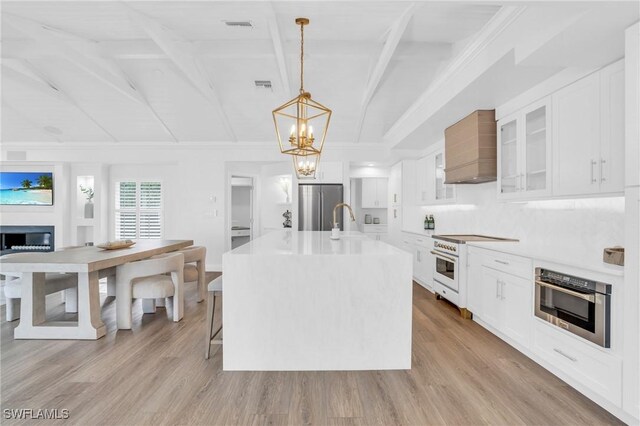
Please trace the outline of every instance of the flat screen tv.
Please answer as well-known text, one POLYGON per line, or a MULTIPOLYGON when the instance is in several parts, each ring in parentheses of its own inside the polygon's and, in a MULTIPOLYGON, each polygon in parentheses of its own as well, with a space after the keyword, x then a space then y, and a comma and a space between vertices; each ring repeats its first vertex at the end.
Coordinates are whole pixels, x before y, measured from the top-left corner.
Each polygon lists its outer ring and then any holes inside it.
POLYGON ((49 206, 53 205, 53 174, 50 172, 0 172, 0 205, 38 205, 49 206))

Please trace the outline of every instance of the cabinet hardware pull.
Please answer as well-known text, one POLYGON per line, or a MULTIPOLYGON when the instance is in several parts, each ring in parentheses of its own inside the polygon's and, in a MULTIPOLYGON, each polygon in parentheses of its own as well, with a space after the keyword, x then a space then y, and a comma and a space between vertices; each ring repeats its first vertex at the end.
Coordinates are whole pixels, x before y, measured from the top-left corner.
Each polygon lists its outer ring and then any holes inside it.
POLYGON ((397 211, 398 210, 394 209, 394 219, 397 218, 397 211))
POLYGON ((594 176, 595 172, 594 170, 597 163, 595 160, 591 160, 591 183, 593 184, 597 182, 597 181, 594 176))
POLYGON ((499 280, 496 279, 496 298, 499 298, 499 280))
POLYGON ((606 162, 606 160, 605 159, 601 159, 600 164, 600 172, 601 182, 605 182, 606 180, 605 176, 604 175, 604 166, 606 162))
POLYGON ((561 350, 556 348, 553 348, 554 351, 566 358, 572 361, 572 362, 576 362, 577 360, 577 358, 571 356, 565 353, 561 350))
POLYGON ((503 261, 496 259, 494 259, 494 262, 499 263, 505 265, 509 265, 509 262, 503 261))

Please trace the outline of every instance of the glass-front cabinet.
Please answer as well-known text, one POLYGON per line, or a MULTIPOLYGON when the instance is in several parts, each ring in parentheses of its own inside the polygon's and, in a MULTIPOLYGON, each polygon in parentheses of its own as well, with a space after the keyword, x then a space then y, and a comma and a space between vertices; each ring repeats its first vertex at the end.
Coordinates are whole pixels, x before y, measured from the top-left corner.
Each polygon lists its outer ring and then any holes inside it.
POLYGON ((551 188, 550 175, 550 123, 549 98, 533 104, 514 115, 506 117, 498 122, 499 133, 498 138, 498 198, 504 199, 519 198, 532 198, 550 193, 551 188))
POLYGON ((444 152, 440 151, 440 152, 435 153, 433 158, 435 169, 435 201, 446 201, 454 199, 454 186, 449 184, 444 184, 445 178, 445 171, 444 152))

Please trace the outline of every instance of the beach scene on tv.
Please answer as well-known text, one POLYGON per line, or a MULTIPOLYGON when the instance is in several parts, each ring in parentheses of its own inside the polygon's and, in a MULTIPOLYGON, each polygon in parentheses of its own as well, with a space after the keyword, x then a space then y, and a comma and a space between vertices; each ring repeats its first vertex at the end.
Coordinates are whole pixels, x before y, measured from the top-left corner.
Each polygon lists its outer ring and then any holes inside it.
POLYGON ((53 177, 51 172, 0 172, 0 205, 53 205, 53 177))

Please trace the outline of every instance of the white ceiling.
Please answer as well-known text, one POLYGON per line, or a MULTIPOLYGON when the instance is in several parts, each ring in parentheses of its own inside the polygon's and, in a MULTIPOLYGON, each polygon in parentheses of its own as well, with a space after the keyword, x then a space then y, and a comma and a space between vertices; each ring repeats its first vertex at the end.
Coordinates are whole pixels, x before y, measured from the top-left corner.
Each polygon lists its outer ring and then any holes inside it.
POLYGON ((327 141, 342 143, 381 143, 384 134, 446 65, 455 51, 486 24, 500 6, 477 3, 418 3, 411 11, 411 16, 388 63, 383 64, 383 75, 369 103, 364 101, 367 84, 393 28, 411 4, 407 2, 201 2, 4 2, 2 6, 2 102, 2 140, 12 142, 209 142, 274 142, 272 110, 296 94, 299 84, 299 29, 293 21, 298 16, 310 17, 311 23, 305 30, 305 87, 313 97, 334 110, 327 141), (145 29, 145 21, 164 26, 171 36, 182 41, 179 51, 189 52, 177 63, 145 29), (194 63, 210 87, 199 85, 183 71, 184 62, 194 63), (130 81, 143 101, 116 89, 130 81), (252 29, 227 27, 226 21, 252 21, 252 29), (272 80, 273 90, 255 89, 253 80, 272 80), (367 106, 360 135, 357 120, 367 106), (104 76, 120 79, 115 89, 104 76), (51 126, 62 131, 59 135, 43 129, 51 126), (23 23, 37 24, 36 34, 23 23), (282 62, 277 55, 277 47, 283 50, 282 62), (288 79, 283 86, 282 74, 288 79))
POLYGON ((310 17, 311 23, 305 30, 305 88, 316 100, 334 110, 326 144, 385 144, 390 148, 422 149, 442 136, 443 129, 475 109, 497 107, 563 69, 571 67, 597 68, 622 56, 624 28, 639 18, 638 2, 614 2, 430 1, 390 1, 138 1, 2 1, 2 141, 13 143, 190 143, 217 144, 231 142, 274 144, 275 140, 271 111, 295 95, 299 86, 299 27, 294 24, 295 17, 310 17), (520 16, 509 29, 514 36, 513 46, 502 46, 505 55, 487 62, 464 87, 458 87, 436 109, 424 107, 433 100, 424 94, 447 92, 449 88, 437 88, 455 68, 457 57, 471 50, 482 59, 482 46, 492 44, 491 22, 500 22, 500 15, 520 16), (251 21, 251 29, 225 26, 225 21, 251 21), (254 80, 271 80, 272 90, 256 89, 254 80), (512 9, 527 9, 521 15, 512 9))

